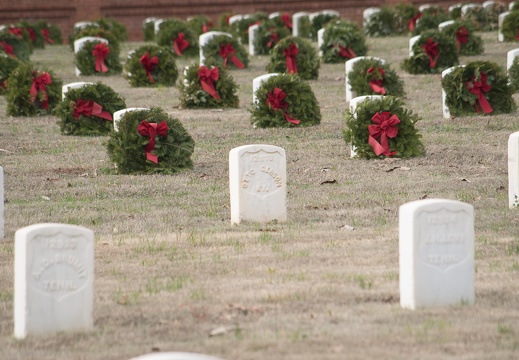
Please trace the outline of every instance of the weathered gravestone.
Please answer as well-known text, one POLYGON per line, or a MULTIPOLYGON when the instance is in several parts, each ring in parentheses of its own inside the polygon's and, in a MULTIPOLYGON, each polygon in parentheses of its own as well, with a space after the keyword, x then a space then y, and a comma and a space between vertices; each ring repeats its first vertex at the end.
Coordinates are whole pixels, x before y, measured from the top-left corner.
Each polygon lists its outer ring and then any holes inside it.
MULTIPOLYGON (((371 101, 384 98, 383 97, 383 95, 366 95, 362 96, 355 97, 350 101, 349 106, 349 110, 352 115, 356 120, 357 116, 356 109, 359 104, 365 101, 371 101)), ((356 147, 352 145, 351 146, 351 152, 350 157, 355 157, 356 155, 356 147)))
POLYGON ((228 22, 229 24, 230 25, 231 25, 236 22, 239 21, 241 21, 244 17, 243 15, 239 14, 235 15, 234 15, 230 17, 229 18, 228 22))
POLYGON ((498 41, 500 42, 504 42, 504 35, 502 32, 502 26, 505 18, 512 13, 509 11, 507 11, 500 14, 499 13, 498 20, 498 41))
POLYGON ((159 18, 154 21, 154 33, 156 37, 160 29, 161 24, 165 21, 164 20, 159 18))
POLYGON ((515 1, 513 1, 509 3, 509 10, 511 11, 513 8, 515 4, 515 1))
POLYGON ((509 136, 508 143, 508 167, 509 189, 509 208, 519 208, 519 132, 515 132, 509 136))
POLYGON ((345 82, 346 102, 352 101, 350 100, 354 98, 358 95, 352 90, 348 77, 350 73, 351 73, 356 62, 360 60, 367 59, 377 60, 381 62, 383 64, 385 64, 385 60, 380 58, 375 57, 363 56, 360 56, 350 59, 345 62, 345 82))
POLYGON ((519 56, 519 47, 518 49, 514 49, 507 52, 507 73, 512 65, 515 59, 515 58, 519 56))
POLYGON ((438 25, 438 30, 441 31, 448 26, 449 26, 455 23, 455 21, 453 20, 448 20, 443 22, 438 25))
POLYGON ((4 237, 4 192, 3 169, 0 165, 0 239, 3 239, 4 237))
POLYGON ((66 93, 71 89, 77 89, 87 85, 92 85, 95 83, 89 82, 76 82, 72 83, 66 84, 62 86, 62 99, 65 99, 66 93))
POLYGON ((481 5, 480 4, 470 3, 471 4, 466 4, 461 7, 461 15, 464 16, 469 12, 476 9, 481 7, 481 5))
POLYGON ((292 25, 293 23, 292 34, 294 36, 299 36, 299 28, 301 20, 306 17, 309 17, 309 13, 307 12, 297 12, 292 15, 292 25))
POLYGON ((474 221, 473 206, 457 201, 441 199, 429 199, 410 202, 399 207, 399 257, 400 279, 400 301, 401 307, 411 309, 462 304, 473 304, 475 299, 474 284, 474 221))
POLYGON ((251 25, 248 29, 249 33, 249 55, 253 56, 256 55, 255 43, 257 35, 258 35, 260 25, 258 24, 253 24, 255 25, 251 25))
POLYGON ((79 21, 81 22, 76 22, 74 25, 74 29, 75 31, 79 31, 87 27, 92 26, 98 26, 97 24, 89 21, 79 21))
POLYGON ((427 9, 431 8, 431 5, 429 4, 423 4, 419 6, 418 10, 421 12, 422 12, 427 9))
POLYGON ((381 11, 382 10, 378 7, 370 7, 363 10, 363 26, 365 29, 368 25, 370 21, 372 16, 377 13, 381 11))
POLYGON ((249 221, 261 223, 266 223, 271 221, 286 222, 287 218, 286 197, 286 154, 283 148, 270 145, 246 145, 231 149, 229 156, 229 172, 231 215, 231 224, 238 224, 242 221, 249 221))
POLYGON ((455 3, 457 4, 450 5, 448 8, 448 12, 450 13, 456 9, 457 8, 461 8, 463 4, 459 3, 455 3))
POLYGON ((222 359, 202 354, 191 353, 181 352, 156 352, 129 359, 132 360, 222 360, 222 359))
MULTIPOLYGON (((442 100, 443 118, 448 119, 450 119, 451 116, 449 108, 447 105, 446 101, 446 97, 447 95, 445 89, 444 90, 442 86, 442 100)), ((444 78, 458 67, 462 67, 465 65, 460 65, 452 67, 451 67, 442 71, 442 79, 444 78)))
POLYGON ((200 65, 204 65, 205 60, 205 56, 203 52, 203 48, 213 37, 223 35, 227 36, 231 38, 233 37, 230 33, 218 31, 210 31, 205 33, 204 33, 199 36, 199 44, 200 48, 199 53, 200 62, 199 60, 200 65))
POLYGON ((253 105, 256 105, 258 101, 257 102, 257 98, 256 94, 262 83, 269 79, 270 77, 280 75, 277 73, 271 73, 263 75, 262 75, 253 79, 253 96, 252 101, 253 105))
POLYGON ((41 334, 58 331, 87 330, 93 328, 93 315, 94 247, 94 235, 92 231, 86 228, 72 225, 47 223, 32 225, 18 230, 15 235, 15 252, 14 269, 15 273, 14 288, 14 336, 21 339, 33 334, 41 334))
POLYGON ((280 13, 281 12, 273 12, 275 13, 270 13, 268 16, 269 19, 273 19, 277 18, 281 16, 280 13))
POLYGON ((118 125, 118 123, 120 120, 127 112, 145 110, 151 110, 148 108, 128 108, 120 110, 119 110, 113 113, 113 121, 114 131, 118 132, 117 131, 119 130, 118 125))
MULTIPOLYGON (((108 40, 100 37, 95 37, 90 36, 86 37, 83 37, 74 41, 74 53, 77 54, 83 47, 87 42, 91 42, 96 41, 102 42, 106 44, 110 43, 109 42, 108 40)), ((80 70, 76 67, 75 70, 76 76, 80 76, 81 74, 80 70)))
POLYGON ((319 52, 319 56, 322 57, 323 53, 322 49, 321 51, 321 46, 322 46, 324 42, 324 38, 325 28, 321 28, 317 33, 317 40, 319 52))
POLYGON ((486 1, 482 3, 482 7, 486 9, 490 9, 491 8, 495 5, 498 4, 494 1, 486 1))
POLYGON ((421 35, 417 35, 412 37, 409 39, 409 56, 410 58, 414 56, 414 52, 413 47, 416 42, 420 39, 421 35))

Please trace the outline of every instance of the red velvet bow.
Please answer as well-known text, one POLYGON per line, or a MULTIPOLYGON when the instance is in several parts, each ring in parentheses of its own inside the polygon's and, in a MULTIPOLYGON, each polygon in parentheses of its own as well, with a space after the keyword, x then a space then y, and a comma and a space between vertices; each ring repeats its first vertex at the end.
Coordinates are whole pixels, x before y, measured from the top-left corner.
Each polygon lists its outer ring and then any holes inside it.
POLYGON ((148 77, 152 83, 156 83, 155 82, 151 73, 154 71, 159 62, 159 60, 157 56, 151 57, 150 59, 150 55, 148 51, 140 58, 140 62, 144 68, 148 77))
MULTIPOLYGON (((378 68, 378 72, 380 75, 380 79, 376 79, 377 75, 376 74, 372 77, 376 77, 375 78, 369 81, 370 86, 372 90, 376 93, 383 95, 385 95, 386 91, 384 87, 382 87, 382 84, 384 80, 383 78, 385 74, 385 71, 380 67, 378 68)), ((374 67, 370 67, 367 71, 368 75, 372 75, 375 71, 374 67)))
POLYGON ((30 102, 34 102, 40 91, 44 92, 44 97, 41 103, 41 107, 44 109, 48 109, 48 95, 47 90, 45 86, 52 83, 50 73, 44 73, 38 76, 33 73, 32 78, 32 86, 30 90, 30 94, 32 98, 30 102))
POLYGON ((36 39, 37 35, 35 31, 32 27, 28 27, 26 28, 29 34, 30 39, 33 43, 36 39))
POLYGON ((173 47, 175 52, 178 56, 182 56, 183 54, 182 53, 185 49, 189 47, 190 43, 186 40, 185 39, 185 34, 181 31, 174 40, 173 43, 173 47))
POLYGON ((439 56, 438 43, 433 40, 433 38, 429 38, 426 42, 426 43, 422 45, 424 52, 428 57, 430 62, 430 68, 434 68, 436 65, 439 58, 439 56))
POLYGON ((347 59, 355 58, 356 56, 356 55, 353 50, 349 47, 344 47, 340 45, 339 46, 339 54, 343 57, 347 59))
POLYGON ((101 105, 97 103, 92 100, 86 100, 78 99, 73 114, 75 119, 78 120, 81 115, 88 117, 92 116, 96 116, 104 119, 109 121, 113 121, 112 115, 107 111, 103 111, 101 105))
POLYGON ((278 33, 274 33, 276 32, 272 33, 271 33, 269 37, 270 37, 270 41, 268 42, 267 43, 267 47, 270 48, 274 47, 278 42, 279 41, 279 37, 278 33))
POLYGON ((209 94, 214 98, 218 100, 222 100, 221 99, 214 86, 214 82, 219 79, 219 71, 217 67, 214 67, 210 69, 204 66, 200 66, 198 70, 198 74, 202 88, 205 91, 209 94))
POLYGON ((299 50, 296 45, 295 43, 291 43, 289 47, 285 49, 283 49, 283 54, 285 55, 286 59, 286 64, 287 72, 290 73, 298 73, 297 68, 297 63, 296 56, 299 52, 299 50))
POLYGON ((368 138, 368 142, 378 157, 381 154, 388 156, 392 156, 396 154, 396 151, 392 152, 390 151, 388 138, 393 138, 397 136, 398 132, 398 128, 397 126, 400 122, 397 116, 388 112, 384 112, 380 113, 378 112, 372 117, 372 121, 375 123, 368 126, 369 135, 368 138), (380 137, 380 143, 375 139, 380 137))
POLYGON ((268 92, 266 102, 267 106, 274 110, 283 110, 284 115, 287 122, 297 125, 300 123, 300 120, 295 119, 290 116, 285 109, 288 107, 288 103, 285 102, 286 94, 282 89, 275 87, 272 92, 268 92))
POLYGON ((461 28, 455 31, 456 41, 456 45, 457 43, 458 51, 460 49, 462 44, 464 45, 467 43, 468 39, 469 33, 465 27, 461 27, 461 28))
POLYGON ((0 41, 0 44, 3 48, 6 54, 7 54, 12 57, 16 57, 13 51, 13 46, 10 45, 3 41, 0 41))
POLYGON ((92 51, 93 56, 96 58, 95 71, 100 72, 107 73, 108 69, 104 61, 108 56, 110 52, 110 50, 106 43, 99 43, 94 46, 94 48, 92 51))
POLYGON ((155 148, 155 138, 159 135, 165 138, 169 129, 165 121, 163 121, 160 123, 149 123, 144 120, 138 125, 137 129, 138 133, 142 136, 149 136, 149 142, 146 146, 145 149, 147 160, 154 162, 156 164, 158 164, 158 156, 151 153, 155 148))
POLYGON ((0 87, 4 89, 5 91, 7 88, 7 80, 2 81, 0 83, 0 87))
POLYGON ((232 45, 230 43, 226 43, 220 45, 219 55, 224 59, 224 64, 225 68, 227 66, 227 62, 229 58, 233 62, 236 67, 242 69, 244 68, 244 64, 235 56, 236 52, 232 45))
POLYGON ((203 34, 204 33, 205 33, 209 31, 209 29, 213 27, 213 26, 212 22, 207 22, 209 23, 205 23, 202 27, 203 34))
POLYGON ((8 30, 9 33, 18 37, 22 37, 23 35, 23 29, 18 27, 19 28, 14 27, 10 27, 8 30))
POLYGON ((45 41, 50 44, 54 44, 55 42, 51 39, 50 34, 48 29, 44 28, 41 30, 42 36, 43 36, 45 41))
POLYGON ((410 19, 408 23, 408 27, 409 31, 413 31, 415 29, 418 18, 419 20, 422 16, 422 12, 421 14, 420 12, 414 16, 410 19))
POLYGON ((293 26, 290 15, 287 13, 284 14, 280 16, 281 20, 288 29, 292 29, 293 27, 293 26))
MULTIPOLYGON (((473 75, 472 80, 465 84, 468 90, 473 94, 477 95, 479 104, 481 108, 485 114, 491 113, 493 110, 491 106, 485 96, 483 92, 487 92, 492 89, 493 86, 486 84, 487 74, 480 72, 480 81, 477 81, 473 75)), ((476 102, 474 107, 479 114, 481 112, 476 102)))

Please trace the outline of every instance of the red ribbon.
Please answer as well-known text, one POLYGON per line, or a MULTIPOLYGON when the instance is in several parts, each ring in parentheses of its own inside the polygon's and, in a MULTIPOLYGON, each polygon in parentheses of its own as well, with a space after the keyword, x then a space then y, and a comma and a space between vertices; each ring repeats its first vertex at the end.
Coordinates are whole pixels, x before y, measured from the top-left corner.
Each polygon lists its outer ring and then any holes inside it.
POLYGON ((35 75, 33 72, 32 81, 32 86, 30 90, 30 94, 32 98, 30 102, 34 102, 40 91, 44 91, 44 97, 40 106, 44 109, 48 109, 48 95, 47 90, 45 86, 52 83, 50 73, 44 73, 40 75, 35 77, 35 75))
POLYGON ((438 43, 433 40, 433 38, 429 38, 426 42, 426 43, 422 45, 424 52, 428 57, 430 62, 430 68, 434 68, 436 65, 439 58, 439 56, 438 43))
POLYGON ((154 162, 156 164, 158 164, 158 156, 151 153, 155 148, 155 138, 159 135, 165 138, 169 129, 165 121, 163 121, 160 123, 149 123, 144 120, 138 125, 137 129, 138 133, 142 136, 149 136, 149 142, 146 146, 145 149, 147 160, 154 162))
POLYGON ((18 37, 23 37, 23 29, 21 28, 10 27, 8 30, 9 33, 18 37))
POLYGON ((295 43, 291 43, 289 47, 285 49, 283 49, 283 54, 285 55, 286 59, 286 64, 287 72, 290 73, 298 73, 297 68, 297 63, 296 56, 299 52, 299 50, 296 45, 295 43))
POLYGON ((7 88, 7 80, 3 80, 5 81, 0 82, 0 87, 4 89, 5 91, 7 88))
POLYGON ((519 41, 519 29, 518 29, 516 34, 514 38, 516 41, 519 41))
POLYGON ((87 117, 96 116, 104 119, 109 121, 113 121, 112 115, 107 111, 103 111, 101 105, 97 103, 92 100, 86 100, 78 99, 73 113, 75 120, 79 120, 80 115, 83 115, 87 117))
POLYGON ((227 44, 221 44, 220 47, 219 54, 224 60, 224 64, 225 68, 227 66, 227 62, 229 58, 233 62, 236 67, 242 69, 244 68, 244 64, 235 56, 236 51, 230 43, 225 43, 227 44))
POLYGON ((156 83, 155 82, 151 73, 154 71, 159 62, 159 60, 157 56, 151 57, 150 59, 150 55, 148 51, 140 58, 140 62, 144 68, 148 77, 152 83, 156 83))
POLYGON ((462 44, 464 45, 467 43, 468 39, 469 33, 465 27, 461 27, 461 28, 455 31, 456 41, 456 43, 458 50, 460 49, 462 44))
POLYGON ((209 31, 209 29, 213 27, 213 26, 212 22, 207 22, 209 23, 205 23, 202 27, 203 34, 204 33, 205 33, 209 31))
MULTIPOLYGON (((481 108, 485 114, 491 113, 493 110, 491 106, 485 96, 484 93, 492 89, 493 86, 486 84, 487 74, 480 72, 480 81, 477 81, 473 75, 472 81, 467 82, 465 85, 468 90, 473 94, 477 95, 479 104, 481 108)), ((479 114, 481 112, 476 102, 474 107, 479 114)))
POLYGON ((173 42, 173 46, 174 50, 178 56, 182 56, 182 52, 187 48, 189 47, 190 43, 186 40, 185 39, 185 34, 181 31, 174 40, 173 42))
POLYGON ((288 107, 288 103, 284 100, 286 97, 286 93, 280 88, 275 87, 272 92, 268 92, 266 102, 267 106, 274 110, 283 110, 284 115, 287 122, 297 125, 301 122, 300 121, 291 117, 285 109, 288 107))
POLYGON ((279 34, 274 32, 270 34, 270 40, 271 41, 267 42, 267 47, 270 48, 274 47, 278 42, 279 40, 279 34))
POLYGON ((92 51, 93 56, 96 58, 95 71, 100 72, 107 73, 108 69, 104 61, 107 58, 110 51, 109 47, 104 43, 99 43, 94 46, 94 48, 92 51))
POLYGON ((388 156, 392 156, 396 154, 396 151, 392 152, 390 151, 388 138, 393 138, 397 136, 398 132, 397 125, 401 122, 396 115, 389 112, 384 112, 380 113, 378 112, 372 117, 372 121, 375 123, 368 126, 369 135, 368 138, 368 143, 373 149, 377 157, 381 154, 388 156), (375 139, 380 137, 380 143, 375 139))
MULTIPOLYGON (((378 72, 382 78, 378 79, 373 79, 369 81, 370 86, 372 90, 376 93, 383 95, 385 95, 386 91, 384 87, 382 87, 382 84, 384 80, 383 78, 385 74, 385 71, 380 67, 378 68, 378 72)), ((367 71, 368 75, 372 75, 375 71, 374 67, 370 67, 367 71)))
POLYGON ((32 27, 28 27, 26 28, 29 34, 29 36, 32 42, 34 42, 36 39, 37 35, 35 31, 32 27))
POLYGON ((214 67, 210 69, 204 66, 200 66, 198 70, 198 74, 202 88, 205 91, 214 98, 218 100, 222 100, 221 99, 214 86, 214 82, 219 79, 219 71, 217 67, 214 67))
POLYGON ((344 47, 340 45, 339 46, 339 54, 343 57, 347 59, 355 58, 356 56, 356 55, 353 50, 349 47, 344 47))
POLYGON ((410 19, 408 23, 408 27, 409 31, 414 31, 414 30, 416 26, 417 20, 421 18, 422 17, 422 13, 419 12, 419 13, 414 16, 410 19))
POLYGON ((287 12, 280 17, 281 20, 288 29, 292 29, 293 27, 293 26, 290 15, 287 12))
POLYGON ((55 42, 51 39, 50 34, 48 29, 44 28, 41 30, 42 36, 43 36, 45 41, 50 44, 54 44, 55 42))
POLYGON ((3 48, 6 53, 7 54, 12 57, 16 57, 13 51, 13 46, 10 45, 3 41, 0 41, 0 44, 3 48))

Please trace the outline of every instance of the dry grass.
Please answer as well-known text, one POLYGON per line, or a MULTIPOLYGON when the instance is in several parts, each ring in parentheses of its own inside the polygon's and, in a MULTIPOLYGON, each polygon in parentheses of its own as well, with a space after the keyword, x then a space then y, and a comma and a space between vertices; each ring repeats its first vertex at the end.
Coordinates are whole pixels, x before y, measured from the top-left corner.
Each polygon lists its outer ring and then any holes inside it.
MULTIPOLYGON (((399 64, 408 53, 408 38, 369 39, 370 55, 386 58, 405 80, 408 106, 424 118, 418 123, 428 155, 410 160, 372 161, 349 159, 349 148, 342 139, 343 113, 345 109, 343 65, 322 65, 319 80, 310 82, 322 107, 322 125, 305 129, 252 129, 248 109, 252 94, 252 78, 264 73, 267 57, 253 58, 250 70, 232 72, 240 87, 240 109, 219 111, 178 110, 178 89, 133 89, 121 78, 98 78, 125 96, 128 106, 159 106, 180 119, 196 141, 193 170, 172 176, 112 176, 102 138, 61 137, 54 117, 14 118, 5 117, 6 99, 0 97, 0 149, 0 163, 5 172, 6 239, 0 243, 0 345, 1 359, 63 359, 122 360, 157 349, 164 351, 190 351, 211 354, 227 359, 515 359, 519 357, 519 212, 507 208, 507 137, 519 129, 517 114, 442 120, 440 76, 413 76, 399 71, 399 64), (13 337, 13 240, 16 229, 39 222, 77 223, 96 232, 95 330, 88 333, 64 333, 15 341, 13 337), (474 205, 476 216, 476 305, 414 311, 400 310, 398 284, 398 206, 423 197, 457 199, 474 205), (283 224, 230 226, 227 153, 234 147, 253 143, 279 145, 287 151, 289 223, 283 224), (231 330, 220 336, 210 337, 208 332, 223 325, 231 330), (339 229, 344 224, 356 227, 353 232, 339 229), (326 180, 337 180, 334 184, 320 184, 326 180)), ((72 56, 67 47, 55 47, 34 53, 33 60, 56 71, 65 83, 75 81, 72 56)), ((477 58, 505 64, 510 44, 496 44, 496 34, 485 34, 486 54, 477 58)), ((140 44, 127 44, 126 51, 140 44)), ((461 58, 464 63, 475 58, 461 58)))

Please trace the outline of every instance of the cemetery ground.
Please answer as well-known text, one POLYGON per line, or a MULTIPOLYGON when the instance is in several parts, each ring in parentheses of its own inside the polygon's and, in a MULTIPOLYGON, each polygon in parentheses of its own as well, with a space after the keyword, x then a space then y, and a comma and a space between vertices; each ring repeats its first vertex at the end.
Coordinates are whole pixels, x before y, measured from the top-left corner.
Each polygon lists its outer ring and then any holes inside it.
MULTIPOLYGON (((199 352, 229 359, 518 359, 519 353, 519 209, 508 209, 507 136, 519 130, 518 114, 442 119, 440 75, 408 75, 398 65, 408 54, 408 37, 369 39, 369 55, 386 59, 405 81, 406 104, 423 118, 417 125, 427 150, 426 156, 410 159, 362 160, 349 158, 350 147, 342 139, 344 100, 344 64, 321 65, 319 80, 310 82, 321 106, 323 118, 319 127, 284 129, 254 129, 249 120, 253 78, 265 73, 268 57, 253 57, 250 69, 231 71, 239 86, 240 108, 228 110, 180 110, 177 88, 131 88, 122 77, 87 77, 85 81, 102 81, 124 96, 128 107, 160 107, 179 119, 196 141, 193 169, 173 175, 134 176, 114 174, 104 144, 107 138, 61 136, 55 117, 7 118, 5 97, 0 97, 0 163, 5 173, 5 239, 0 241, 0 358, 8 360, 45 359, 122 360, 154 350, 199 352), (13 338, 13 285, 14 233, 18 228, 42 222, 77 224, 95 231, 94 331, 31 336, 21 342, 13 338), (467 202, 475 207, 475 304, 412 311, 399 308, 398 209, 403 203, 424 198, 443 198, 467 202), (231 148, 248 144, 270 144, 285 148, 287 156, 288 223, 230 225, 228 158, 231 148)), ((78 81, 74 74, 73 56, 67 45, 36 50, 31 59, 51 69, 66 83, 78 81)), ((460 58, 462 64, 479 58, 506 65, 506 54, 515 44, 497 42, 496 33, 481 34, 485 41, 485 55, 460 58)), ((140 43, 123 44, 122 58, 140 43)), ((178 60, 179 69, 190 62, 178 60)))

